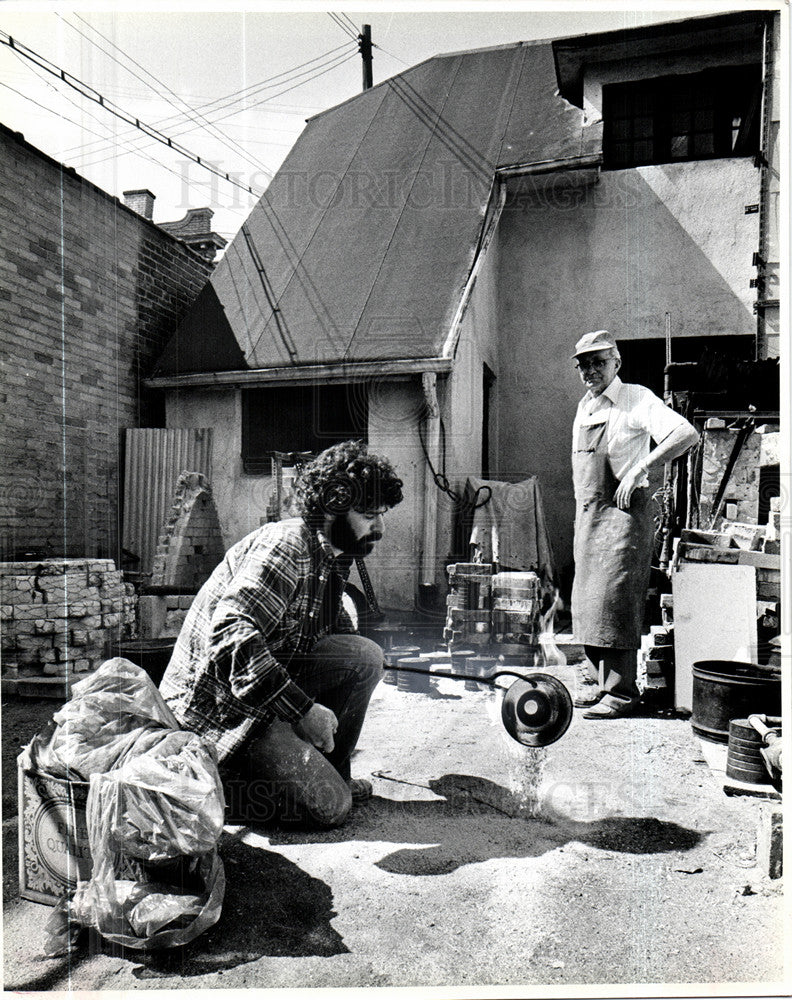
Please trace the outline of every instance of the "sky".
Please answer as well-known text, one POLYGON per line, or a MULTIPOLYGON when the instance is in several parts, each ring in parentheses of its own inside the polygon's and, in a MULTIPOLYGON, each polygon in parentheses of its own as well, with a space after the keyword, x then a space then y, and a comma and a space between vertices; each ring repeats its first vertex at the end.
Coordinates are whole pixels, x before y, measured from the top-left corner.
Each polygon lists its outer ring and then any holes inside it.
POLYGON ((214 231, 232 239, 303 129, 306 119, 361 92, 362 68, 356 37, 362 24, 372 25, 374 85, 436 54, 521 41, 640 26, 654 22, 758 6, 694 0, 656 0, 647 11, 635 3, 555 0, 533 2, 446 4, 404 3, 345 5, 343 11, 305 2, 298 4, 224 4, 221 14, 216 3, 148 4, 145 13, 120 4, 15 2, 7 0, 0 5, 0 41, 8 43, 9 35, 32 59, 0 43, 0 120, 33 145, 116 197, 131 189, 147 189, 155 193, 154 222, 181 220, 189 208, 212 207, 214 231), (110 112, 110 108, 151 128, 181 148, 170 148, 110 112), (236 184, 214 175, 194 162, 194 156, 234 179, 236 184), (71 86, 59 79, 63 69, 71 86))

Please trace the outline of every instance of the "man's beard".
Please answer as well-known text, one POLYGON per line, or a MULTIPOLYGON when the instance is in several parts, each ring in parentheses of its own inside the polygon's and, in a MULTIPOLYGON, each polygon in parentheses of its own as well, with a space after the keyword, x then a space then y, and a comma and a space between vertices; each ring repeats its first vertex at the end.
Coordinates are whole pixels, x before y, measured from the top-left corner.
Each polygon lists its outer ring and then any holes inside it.
POLYGON ((328 535, 330 543, 347 555, 358 557, 363 557, 368 555, 373 551, 374 545, 382 536, 380 532, 371 532, 358 539, 350 525, 346 514, 336 516, 330 526, 328 535))

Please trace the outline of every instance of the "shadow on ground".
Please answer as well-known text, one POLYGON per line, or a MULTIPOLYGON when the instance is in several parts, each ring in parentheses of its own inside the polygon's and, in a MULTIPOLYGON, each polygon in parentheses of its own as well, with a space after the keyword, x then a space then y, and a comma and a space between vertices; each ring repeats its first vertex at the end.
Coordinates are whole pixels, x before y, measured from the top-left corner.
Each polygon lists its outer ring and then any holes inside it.
POLYGON ((349 952, 342 939, 330 924, 335 915, 332 891, 326 883, 307 874, 292 862, 275 852, 247 846, 236 837, 223 837, 220 846, 226 869, 227 887, 220 921, 194 942, 181 948, 148 953, 115 945, 92 931, 84 933, 72 955, 63 958, 34 960, 42 971, 24 981, 5 982, 6 989, 37 991, 66 988, 77 966, 96 955, 122 958, 135 964, 132 975, 141 980, 179 977, 188 978, 232 969, 266 956, 303 957, 328 957, 349 952))
POLYGON ((591 822, 580 822, 561 818, 551 819, 532 816, 523 796, 482 777, 449 773, 427 784, 441 800, 412 799, 398 800, 376 797, 357 809, 348 824, 334 831, 301 832, 262 827, 272 845, 324 841, 383 841, 415 843, 422 846, 398 848, 376 862, 378 868, 392 873, 420 876, 449 874, 462 866, 503 857, 525 858, 538 856, 574 841, 607 851, 635 854, 651 854, 691 850, 702 840, 702 833, 658 818, 615 816, 591 822))
MULTIPOLYGON (((446 875, 466 865, 498 858, 534 858, 574 841, 602 850, 635 854, 654 854, 692 850, 704 834, 654 817, 610 817, 592 822, 537 818, 526 809, 525 797, 479 776, 448 774, 429 782, 428 787, 441 798, 396 800, 376 797, 355 810, 346 826, 330 831, 285 830, 249 824, 249 828, 262 830, 271 846, 301 843, 386 842, 403 845, 374 862, 381 870, 400 875, 419 876, 446 875)), ((38 977, 5 986, 20 990, 61 989, 79 963, 97 954, 122 958, 136 964, 133 973, 138 980, 189 978, 233 969, 264 957, 330 957, 349 950, 331 924, 335 914, 331 887, 321 880, 311 876, 276 851, 244 844, 245 828, 220 840, 220 851, 226 867, 227 888, 220 921, 196 941, 182 948, 148 954, 112 945, 91 932, 70 959, 46 960, 38 977)))
POLYGON ((127 953, 125 957, 142 962, 132 973, 140 980, 167 977, 194 977, 231 969, 266 956, 302 957, 328 957, 349 952, 342 939, 330 924, 335 915, 332 891, 326 883, 308 875, 296 865, 276 852, 249 847, 234 836, 221 841, 221 853, 226 867, 227 887, 220 921, 192 944, 180 949, 143 956, 127 953))

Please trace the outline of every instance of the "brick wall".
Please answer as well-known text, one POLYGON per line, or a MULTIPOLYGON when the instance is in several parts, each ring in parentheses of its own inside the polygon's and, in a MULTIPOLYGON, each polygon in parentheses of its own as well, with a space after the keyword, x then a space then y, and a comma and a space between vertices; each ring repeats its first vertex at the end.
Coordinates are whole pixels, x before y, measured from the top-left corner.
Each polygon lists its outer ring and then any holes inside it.
POLYGON ((0 242, 0 405, 4 413, 0 435, 0 558, 11 559, 29 550, 36 558, 51 556, 119 557, 121 441, 124 428, 164 425, 157 397, 148 397, 139 389, 173 330, 211 272, 212 266, 161 229, 0 126, 0 226, 5 237, 0 242))

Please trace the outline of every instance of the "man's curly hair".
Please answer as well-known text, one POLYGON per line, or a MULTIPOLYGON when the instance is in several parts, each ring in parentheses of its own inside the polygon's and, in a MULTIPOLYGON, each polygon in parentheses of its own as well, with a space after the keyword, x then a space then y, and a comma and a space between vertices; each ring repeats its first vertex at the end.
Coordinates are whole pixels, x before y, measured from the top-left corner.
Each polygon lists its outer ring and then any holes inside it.
POLYGON ((307 522, 313 524, 321 523, 326 516, 345 513, 352 509, 362 512, 394 507, 403 500, 402 488, 403 484, 389 461, 385 458, 368 453, 366 444, 361 441, 346 441, 326 449, 303 467, 294 484, 298 510, 307 522))

